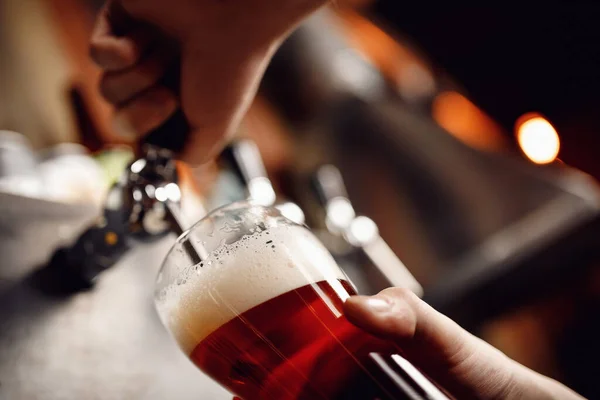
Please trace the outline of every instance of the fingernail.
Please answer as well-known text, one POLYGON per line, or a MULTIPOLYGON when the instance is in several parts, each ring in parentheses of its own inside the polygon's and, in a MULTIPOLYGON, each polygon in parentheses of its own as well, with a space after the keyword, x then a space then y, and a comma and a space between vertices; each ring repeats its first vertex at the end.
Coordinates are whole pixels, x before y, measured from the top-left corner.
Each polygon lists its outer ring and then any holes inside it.
POLYGON ((126 140, 135 140, 136 136, 135 132, 131 124, 125 117, 121 116, 115 116, 113 123, 113 128, 115 133, 120 137, 126 140))
POLYGON ((365 300, 365 306, 371 310, 373 312, 377 313, 381 313, 389 311, 391 309, 391 305, 386 299, 375 297, 370 297, 365 300))

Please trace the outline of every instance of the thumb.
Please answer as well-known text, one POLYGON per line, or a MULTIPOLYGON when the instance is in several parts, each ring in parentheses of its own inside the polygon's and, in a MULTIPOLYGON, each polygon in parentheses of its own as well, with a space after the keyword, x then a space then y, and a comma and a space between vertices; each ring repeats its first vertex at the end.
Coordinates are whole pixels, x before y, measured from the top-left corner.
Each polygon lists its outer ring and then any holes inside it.
POLYGON ((498 350, 472 335, 422 301, 409 290, 401 288, 390 288, 373 297, 357 296, 349 298, 344 305, 345 315, 351 323, 376 336, 392 340, 399 345, 408 359, 457 398, 509 398, 514 388, 515 363, 498 350))

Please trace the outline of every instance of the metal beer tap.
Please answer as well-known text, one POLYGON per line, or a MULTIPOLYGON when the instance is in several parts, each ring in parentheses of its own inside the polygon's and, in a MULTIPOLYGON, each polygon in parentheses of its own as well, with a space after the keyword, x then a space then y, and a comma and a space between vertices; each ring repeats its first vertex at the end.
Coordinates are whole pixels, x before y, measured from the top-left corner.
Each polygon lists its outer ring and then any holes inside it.
POLYGON ((305 215, 301 208, 296 204, 288 200, 277 201, 277 197, 271 181, 268 177, 260 152, 256 144, 252 141, 248 139, 236 140, 224 150, 220 159, 232 169, 237 177, 244 186, 247 197, 257 203, 264 206, 273 206, 279 210, 284 216, 293 221, 300 224, 304 224, 305 220, 305 215))
MULTIPOLYGON (((80 290, 92 287, 97 277, 104 271, 115 265, 137 243, 152 242, 172 232, 180 236, 189 226, 182 218, 180 210, 181 193, 174 155, 183 148, 188 130, 187 122, 182 112, 178 112, 162 126, 148 135, 141 146, 137 159, 130 164, 120 179, 110 190, 105 201, 103 214, 69 247, 62 248, 55 252, 49 264, 49 268, 56 268, 60 271, 68 290, 80 290)), ((199 258, 197 251, 190 251, 194 258, 199 258)))
POLYGON ((314 176, 313 183, 314 189, 319 200, 325 211, 326 227, 331 235, 343 238, 351 247, 350 254, 338 255, 345 260, 339 263, 345 266, 345 271, 358 287, 359 292, 367 294, 374 294, 390 286, 406 287, 410 289, 420 297, 423 295, 423 288, 379 234, 378 228, 374 221, 364 216, 357 216, 348 196, 341 172, 335 167, 331 165, 321 166, 314 176))

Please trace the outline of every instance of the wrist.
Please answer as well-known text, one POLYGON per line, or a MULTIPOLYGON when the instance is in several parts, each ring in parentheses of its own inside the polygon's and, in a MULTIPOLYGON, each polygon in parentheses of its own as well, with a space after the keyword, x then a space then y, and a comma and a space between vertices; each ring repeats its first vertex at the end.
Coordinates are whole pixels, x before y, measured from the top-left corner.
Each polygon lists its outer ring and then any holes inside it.
POLYGON ((253 54, 257 51, 263 51, 279 44, 310 14, 327 4, 330 0, 280 0, 276 2, 269 0, 244 0, 244 2, 234 2, 230 5, 221 6, 211 12, 200 13, 193 21, 180 28, 183 32, 179 35, 181 40, 187 42, 206 41, 209 37, 212 42, 217 41, 213 46, 217 45, 247 54, 253 54), (219 36, 215 37, 215 32, 219 32, 219 36))
POLYGON ((282 16, 273 20, 277 23, 276 27, 278 35, 286 35, 296 28, 298 24, 302 22, 307 17, 312 13, 316 11, 330 2, 329 0, 282 0, 278 6, 271 6, 275 14, 282 16))
POLYGON ((520 364, 514 362, 514 381, 510 391, 507 392, 505 398, 515 398, 549 400, 585 400, 584 398, 561 383, 555 380, 540 374, 520 364))
POLYGON ((330 0, 280 0, 276 3, 271 0, 256 0, 252 3, 254 8, 244 15, 239 24, 240 30, 239 35, 254 41, 255 47, 264 49, 281 44, 294 29, 306 18, 312 13, 327 4, 330 0))

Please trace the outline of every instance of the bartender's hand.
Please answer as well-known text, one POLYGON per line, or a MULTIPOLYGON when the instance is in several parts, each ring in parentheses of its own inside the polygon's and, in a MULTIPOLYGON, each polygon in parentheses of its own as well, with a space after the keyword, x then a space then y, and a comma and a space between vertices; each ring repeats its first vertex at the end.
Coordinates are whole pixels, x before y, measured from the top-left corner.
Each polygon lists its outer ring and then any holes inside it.
POLYGON ((225 138, 235 131, 251 102, 267 65, 279 44, 302 19, 324 4, 328 0, 251 0, 233 1, 211 0, 108 0, 98 20, 91 42, 91 55, 104 72, 101 87, 102 93, 117 109, 115 127, 121 133, 141 137, 160 125, 181 106, 192 128, 189 146, 182 157, 189 162, 203 162, 219 150, 225 138), (180 96, 160 83, 167 69, 177 60, 181 60, 181 79, 180 96))
POLYGON ((451 320, 433 309, 407 289, 391 288, 371 297, 357 296, 348 299, 344 306, 345 315, 354 324, 373 335, 395 341, 404 351, 408 359, 458 399, 533 399, 537 400, 552 399, 583 399, 579 395, 557 382, 534 372, 510 359, 498 350, 467 332, 451 320))

